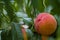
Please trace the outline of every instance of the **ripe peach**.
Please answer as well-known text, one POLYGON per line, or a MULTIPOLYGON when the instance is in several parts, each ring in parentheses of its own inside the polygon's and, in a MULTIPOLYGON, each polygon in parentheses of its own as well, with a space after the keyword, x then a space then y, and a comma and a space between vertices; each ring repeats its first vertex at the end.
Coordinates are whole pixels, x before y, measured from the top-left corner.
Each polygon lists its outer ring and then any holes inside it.
POLYGON ((36 18, 34 21, 35 28, 36 32, 40 33, 38 34, 47 35, 51 35, 54 31, 55 33, 55 31, 57 27, 57 22, 54 16, 48 13, 40 13, 36 18))

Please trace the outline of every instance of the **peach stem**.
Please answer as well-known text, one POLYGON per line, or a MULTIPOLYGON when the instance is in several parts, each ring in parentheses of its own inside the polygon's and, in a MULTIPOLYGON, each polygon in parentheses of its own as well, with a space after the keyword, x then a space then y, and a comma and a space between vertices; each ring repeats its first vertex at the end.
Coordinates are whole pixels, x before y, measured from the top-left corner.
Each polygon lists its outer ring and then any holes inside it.
POLYGON ((48 40, 48 36, 46 36, 42 35, 42 40, 48 40))

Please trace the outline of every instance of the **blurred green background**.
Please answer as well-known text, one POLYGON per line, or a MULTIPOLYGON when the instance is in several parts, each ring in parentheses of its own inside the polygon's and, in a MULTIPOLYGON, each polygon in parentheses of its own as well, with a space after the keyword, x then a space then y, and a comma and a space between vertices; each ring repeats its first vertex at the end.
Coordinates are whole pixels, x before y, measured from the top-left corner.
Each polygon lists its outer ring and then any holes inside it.
MULTIPOLYGON (((34 20, 39 13, 43 12, 47 12, 52 14, 56 19, 58 23, 56 32, 52 34, 49 38, 49 40, 60 40, 60 0, 0 0, 0 31, 2 31, 1 36, 2 34, 1 38, 3 38, 0 40, 15 40, 11 38, 13 37, 12 36, 10 30, 9 32, 12 22, 17 23, 23 25, 21 24, 27 25, 29 26, 28 30, 29 29, 33 32, 34 36, 31 38, 34 38, 30 40, 41 40, 41 35, 37 34, 34 29, 34 20)), ((17 30, 19 31, 18 28, 17 30)), ((15 28, 14 30, 16 30, 15 28)), ((12 33, 14 33, 13 31, 12 33)), ((20 40, 19 38, 18 40, 20 40)), ((15 24, 15 26, 16 26, 16 25, 15 24)), ((21 40, 22 40, 22 39, 21 38, 21 40)))

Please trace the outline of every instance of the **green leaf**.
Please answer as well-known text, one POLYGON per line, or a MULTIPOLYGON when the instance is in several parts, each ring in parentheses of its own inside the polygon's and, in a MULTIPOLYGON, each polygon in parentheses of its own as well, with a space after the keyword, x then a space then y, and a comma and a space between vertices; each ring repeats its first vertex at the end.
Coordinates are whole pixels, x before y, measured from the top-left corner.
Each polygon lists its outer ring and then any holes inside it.
POLYGON ((33 40, 41 40, 41 35, 35 32, 34 33, 33 40))
POLYGON ((15 21, 13 22, 18 22, 16 15, 14 12, 13 7, 12 9, 12 5, 10 1, 11 0, 4 0, 5 6, 6 12, 7 10, 7 15, 9 16, 10 20, 10 22, 15 21))
POLYGON ((12 40, 23 40, 23 37, 20 24, 14 23, 12 23, 12 40))
POLYGON ((34 17, 33 14, 32 12, 31 14, 32 10, 32 6, 30 4, 30 7, 27 3, 26 8, 26 12, 28 16, 29 17, 33 18, 34 17))
POLYGON ((28 40, 33 40, 33 33, 30 29, 26 29, 26 33, 27 33, 28 40))
POLYGON ((2 23, 2 18, 3 8, 3 4, 1 0, 0 0, 1 4, 0 2, 0 28, 2 23))
POLYGON ((14 0, 17 4, 18 7, 16 8, 20 9, 18 10, 23 9, 23 4, 24 0, 14 0))
POLYGON ((59 37, 60 39, 60 16, 56 15, 55 16, 57 20, 57 33, 56 31, 57 35, 56 33, 58 39, 59 37))
POLYGON ((23 21, 26 25, 30 25, 28 26, 32 25, 32 19, 30 18, 23 18, 23 21))
POLYGON ((1 40, 12 40, 11 30, 2 30, 1 36, 1 40))
POLYGON ((43 0, 31 0, 32 2, 33 8, 34 8, 40 11, 40 12, 44 12, 44 9, 43 0))
POLYGON ((54 16, 54 14, 60 15, 60 10, 59 12, 60 8, 60 5, 59 7, 60 3, 57 1, 59 0, 47 0, 50 2, 48 3, 47 4, 52 6, 53 8, 51 12, 54 16))

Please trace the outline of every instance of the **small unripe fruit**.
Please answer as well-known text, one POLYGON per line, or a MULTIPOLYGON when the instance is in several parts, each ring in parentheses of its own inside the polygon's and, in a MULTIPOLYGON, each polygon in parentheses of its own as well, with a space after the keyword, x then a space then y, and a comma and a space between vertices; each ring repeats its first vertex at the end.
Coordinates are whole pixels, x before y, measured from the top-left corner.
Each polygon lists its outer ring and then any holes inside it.
POLYGON ((36 18, 34 21, 35 29, 39 34, 46 35, 51 35, 54 31, 55 33, 55 31, 57 27, 57 22, 54 16, 48 13, 40 13, 36 18))
POLYGON ((22 32, 23 34, 24 40, 27 40, 27 36, 26 32, 24 28, 22 28, 22 32))

